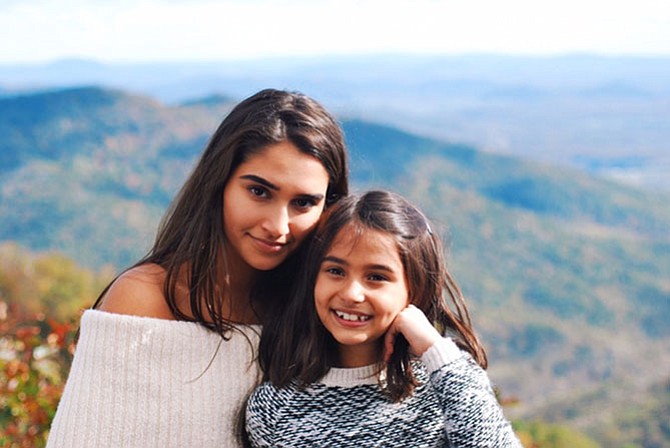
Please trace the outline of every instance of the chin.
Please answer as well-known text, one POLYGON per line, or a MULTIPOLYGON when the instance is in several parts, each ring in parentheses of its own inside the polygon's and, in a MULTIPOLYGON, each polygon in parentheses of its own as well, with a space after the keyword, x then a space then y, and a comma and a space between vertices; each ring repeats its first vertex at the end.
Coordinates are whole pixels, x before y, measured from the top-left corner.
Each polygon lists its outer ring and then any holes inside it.
POLYGON ((345 336, 343 337, 336 338, 336 341, 340 344, 346 346, 355 346, 367 343, 369 339, 365 338, 348 337, 345 336))
POLYGON ((281 265, 287 258, 283 258, 280 260, 266 260, 248 263, 253 269, 260 271, 269 271, 274 269, 281 265))

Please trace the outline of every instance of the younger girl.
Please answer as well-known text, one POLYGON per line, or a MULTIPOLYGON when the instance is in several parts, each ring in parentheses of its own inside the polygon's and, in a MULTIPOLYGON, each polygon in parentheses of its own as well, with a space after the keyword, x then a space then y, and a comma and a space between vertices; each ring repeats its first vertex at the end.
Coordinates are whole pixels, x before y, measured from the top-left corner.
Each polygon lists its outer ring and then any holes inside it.
POLYGON ((355 447, 517 447, 521 446, 497 402, 484 369, 487 363, 485 352, 474 333, 462 294, 446 268, 441 244, 423 214, 401 197, 392 193, 373 191, 362 196, 345 198, 326 213, 317 229, 295 285, 293 298, 264 329, 260 346, 260 361, 266 381, 251 394, 246 411, 246 427, 251 445, 259 447, 320 446, 355 447))

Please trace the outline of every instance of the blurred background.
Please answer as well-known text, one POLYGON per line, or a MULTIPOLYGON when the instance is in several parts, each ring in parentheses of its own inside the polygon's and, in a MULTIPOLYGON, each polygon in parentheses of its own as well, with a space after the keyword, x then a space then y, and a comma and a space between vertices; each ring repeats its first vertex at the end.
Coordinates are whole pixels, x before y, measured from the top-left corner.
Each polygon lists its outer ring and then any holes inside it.
POLYGON ((581 1, 545 2, 326 0, 4 0, 0 5, 0 235, 0 447, 43 446, 70 365, 80 313, 92 304, 105 283, 148 250, 160 217, 219 122, 238 101, 265 87, 299 90, 321 101, 342 123, 349 147, 354 191, 380 187, 396 190, 416 202, 443 229, 450 267, 469 300, 474 322, 490 353, 489 373, 507 413, 526 447, 670 447, 670 3, 648 0, 632 2, 581 1))

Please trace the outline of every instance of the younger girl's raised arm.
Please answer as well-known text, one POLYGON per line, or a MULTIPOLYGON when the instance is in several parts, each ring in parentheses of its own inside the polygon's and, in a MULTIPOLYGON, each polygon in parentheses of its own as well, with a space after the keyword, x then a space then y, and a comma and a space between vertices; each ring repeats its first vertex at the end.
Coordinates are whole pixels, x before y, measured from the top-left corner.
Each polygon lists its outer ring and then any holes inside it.
POLYGON ((419 356, 430 374, 430 382, 437 396, 445 418, 444 430, 446 439, 455 447, 496 447, 509 448, 521 446, 509 423, 503 414, 486 373, 468 353, 462 352, 450 338, 443 338, 429 321, 421 310, 411 304, 397 316, 385 337, 385 358, 388 359, 393 349, 393 341, 400 333, 408 340, 410 352, 415 356, 419 356))
POLYGON ((446 338, 439 341, 426 351, 421 358, 430 374, 430 382, 436 393, 444 414, 445 422, 444 430, 446 438, 453 447, 476 447, 523 448, 505 416, 492 388, 487 374, 473 359, 467 352, 461 352, 454 360, 454 354, 460 351, 451 339, 446 338))

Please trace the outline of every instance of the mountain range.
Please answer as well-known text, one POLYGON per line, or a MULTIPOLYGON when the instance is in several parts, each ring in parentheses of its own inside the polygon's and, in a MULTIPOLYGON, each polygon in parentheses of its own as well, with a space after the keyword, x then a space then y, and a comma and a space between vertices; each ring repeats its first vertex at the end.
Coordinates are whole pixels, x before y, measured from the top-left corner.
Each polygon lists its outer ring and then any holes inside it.
MULTIPOLYGON (((660 392, 669 394, 670 362, 670 194, 599 178, 577 169, 483 151, 473 146, 419 134, 343 114, 340 118, 350 151, 353 189, 392 188, 419 204, 445 237, 450 267, 470 303, 473 319, 491 356, 490 375, 506 399, 518 403, 509 409, 509 415, 568 423, 595 434, 624 411, 642 409, 660 392)), ((138 258, 149 246, 159 219, 215 127, 237 101, 234 94, 168 104, 152 97, 109 88, 81 87, 3 96, 0 105, 0 240, 13 241, 34 251, 57 251, 94 270, 111 264, 117 271, 138 258)))
POLYGON ((488 152, 511 155, 574 168, 648 188, 670 190, 670 128, 666 122, 670 112, 670 57, 603 56, 583 54, 550 56, 381 54, 377 55, 314 57, 227 61, 116 63, 87 60, 62 60, 38 64, 0 65, 0 96, 39 90, 86 85, 99 85, 150 96, 171 105, 211 95, 228 95, 239 99, 267 86, 300 90, 316 98, 341 116, 384 124, 412 133, 450 141, 464 142, 488 152))

